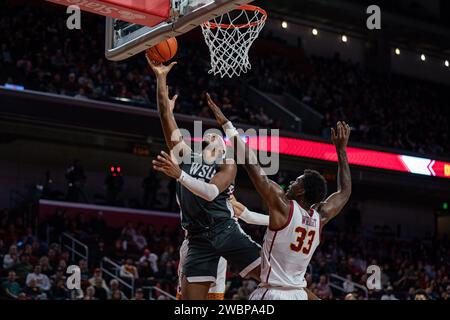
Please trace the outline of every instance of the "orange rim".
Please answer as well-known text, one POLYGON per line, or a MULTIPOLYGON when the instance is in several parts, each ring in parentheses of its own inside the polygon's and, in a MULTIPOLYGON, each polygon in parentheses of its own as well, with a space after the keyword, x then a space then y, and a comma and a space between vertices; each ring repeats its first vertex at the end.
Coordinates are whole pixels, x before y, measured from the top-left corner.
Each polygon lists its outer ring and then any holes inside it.
POLYGON ((231 28, 235 28, 239 29, 242 28, 246 28, 259 25, 265 21, 267 17, 267 12, 263 9, 259 7, 252 5, 242 5, 233 10, 254 11, 256 11, 262 14, 262 18, 257 21, 245 24, 218 24, 211 22, 207 22, 203 23, 203 25, 211 29, 220 28, 225 28, 223 29, 231 28))

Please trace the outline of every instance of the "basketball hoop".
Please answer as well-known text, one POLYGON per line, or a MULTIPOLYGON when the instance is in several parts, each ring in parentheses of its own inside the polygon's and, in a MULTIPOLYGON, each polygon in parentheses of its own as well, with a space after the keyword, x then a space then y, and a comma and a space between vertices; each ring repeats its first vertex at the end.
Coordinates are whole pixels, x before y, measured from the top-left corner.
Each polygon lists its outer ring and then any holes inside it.
POLYGON ((251 5, 243 5, 233 10, 210 21, 206 22, 201 25, 202 31, 206 42, 209 48, 211 57, 211 68, 208 73, 218 74, 222 77, 227 76, 231 78, 234 76, 239 76, 252 68, 248 56, 250 47, 258 36, 265 24, 267 17, 266 11, 258 7, 251 5))

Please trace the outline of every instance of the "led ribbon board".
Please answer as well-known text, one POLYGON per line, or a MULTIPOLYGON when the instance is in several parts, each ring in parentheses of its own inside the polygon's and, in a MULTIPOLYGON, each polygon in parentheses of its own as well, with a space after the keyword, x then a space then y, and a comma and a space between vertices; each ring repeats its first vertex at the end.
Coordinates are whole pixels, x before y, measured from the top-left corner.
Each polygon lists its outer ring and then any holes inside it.
MULTIPOLYGON (((424 158, 385 152, 353 147, 348 147, 347 152, 349 163, 353 165, 415 174, 438 177, 450 179, 450 162, 445 162, 424 158)), ((264 138, 264 143, 259 143, 260 138, 252 136, 246 136, 245 139, 251 148, 256 150, 270 152, 272 144, 277 142, 270 139, 279 139, 278 154, 307 158, 322 160, 333 162, 337 162, 337 157, 335 147, 331 144, 301 139, 285 137, 274 138, 270 137, 264 138)), ((227 145, 229 143, 227 138, 227 145)))

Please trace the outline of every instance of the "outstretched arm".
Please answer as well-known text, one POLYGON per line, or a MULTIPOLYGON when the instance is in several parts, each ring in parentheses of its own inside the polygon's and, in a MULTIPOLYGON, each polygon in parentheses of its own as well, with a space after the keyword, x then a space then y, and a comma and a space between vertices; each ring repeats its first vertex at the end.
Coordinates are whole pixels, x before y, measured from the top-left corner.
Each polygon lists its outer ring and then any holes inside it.
POLYGON ((317 205, 316 209, 322 217, 322 223, 324 224, 329 222, 333 218, 338 215, 350 198, 352 185, 349 165, 347 157, 346 149, 351 130, 350 126, 344 122, 338 122, 336 129, 332 128, 331 131, 332 141, 336 148, 338 159, 338 166, 337 191, 331 195, 323 202, 317 205))
POLYGON ((269 216, 267 215, 251 211, 248 208, 238 201, 236 199, 233 195, 231 198, 231 204, 232 204, 235 217, 242 220, 248 224, 265 226, 269 226, 269 216))
POLYGON ((169 92, 167 82, 167 75, 176 63, 177 62, 173 62, 168 66, 152 61, 147 56, 147 60, 157 79, 157 104, 166 144, 171 151, 176 147, 185 152, 190 150, 183 140, 183 137, 178 127, 174 117, 173 110, 178 97, 176 94, 171 100, 169 97, 169 92))
POLYGON ((207 102, 215 117, 217 122, 224 130, 227 136, 229 137, 236 149, 238 157, 238 163, 244 163, 244 166, 255 188, 262 198, 269 210, 270 218, 270 228, 274 229, 278 229, 285 225, 289 215, 290 208, 290 204, 280 186, 271 180, 263 173, 262 169, 258 163, 256 155, 240 137, 237 131, 229 120, 225 117, 220 109, 212 100, 209 94, 207 94, 207 102), (242 160, 241 154, 244 158, 242 160))

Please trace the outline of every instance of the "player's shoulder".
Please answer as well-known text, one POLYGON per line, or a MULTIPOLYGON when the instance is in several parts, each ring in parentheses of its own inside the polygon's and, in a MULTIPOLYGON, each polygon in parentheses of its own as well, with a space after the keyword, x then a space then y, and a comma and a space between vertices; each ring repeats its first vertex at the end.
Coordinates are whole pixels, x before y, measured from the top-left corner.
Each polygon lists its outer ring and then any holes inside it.
POLYGON ((326 202, 320 202, 316 204, 315 203, 312 207, 311 205, 311 209, 315 211, 319 216, 321 220, 327 219, 326 218, 326 216, 325 218, 321 211, 322 206, 326 204, 326 202))
POLYGON ((226 169, 231 170, 229 169, 237 170, 237 165, 235 160, 231 158, 226 158, 222 160, 218 162, 217 161, 217 165, 220 171, 226 169))

